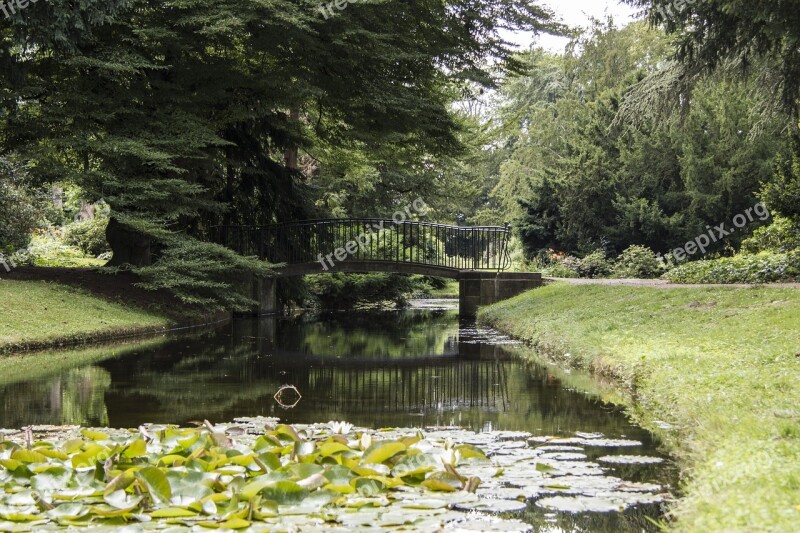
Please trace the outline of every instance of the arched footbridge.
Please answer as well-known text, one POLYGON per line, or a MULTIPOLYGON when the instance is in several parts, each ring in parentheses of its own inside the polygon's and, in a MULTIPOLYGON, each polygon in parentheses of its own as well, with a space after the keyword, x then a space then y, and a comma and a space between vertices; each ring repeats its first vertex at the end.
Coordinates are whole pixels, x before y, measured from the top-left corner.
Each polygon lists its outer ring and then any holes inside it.
MULTIPOLYGON (((274 264, 277 278, 336 272, 363 273, 380 272, 428 275, 460 280, 460 307, 462 315, 473 316, 478 307, 508 298, 541 284, 541 275, 534 273, 505 273, 511 263, 508 249, 510 226, 464 227, 415 221, 374 218, 359 219, 332 219, 289 222, 264 226, 221 226, 217 228, 217 241, 243 255, 254 256, 274 264)), ((274 279, 256 282, 261 313, 274 312, 274 279)))

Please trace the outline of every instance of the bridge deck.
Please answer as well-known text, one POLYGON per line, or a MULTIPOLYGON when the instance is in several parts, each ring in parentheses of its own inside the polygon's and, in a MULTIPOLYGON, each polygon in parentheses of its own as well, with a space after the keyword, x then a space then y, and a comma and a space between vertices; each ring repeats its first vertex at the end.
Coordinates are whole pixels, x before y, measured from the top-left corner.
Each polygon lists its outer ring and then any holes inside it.
POLYGON ((511 265, 508 251, 509 227, 463 227, 412 221, 397 221, 389 219, 327 219, 277 224, 266 226, 221 226, 217 228, 219 242, 243 255, 256 256, 272 263, 285 265, 278 268, 278 274, 282 277, 324 272, 392 272, 429 275, 456 278, 461 270, 503 271, 511 265))

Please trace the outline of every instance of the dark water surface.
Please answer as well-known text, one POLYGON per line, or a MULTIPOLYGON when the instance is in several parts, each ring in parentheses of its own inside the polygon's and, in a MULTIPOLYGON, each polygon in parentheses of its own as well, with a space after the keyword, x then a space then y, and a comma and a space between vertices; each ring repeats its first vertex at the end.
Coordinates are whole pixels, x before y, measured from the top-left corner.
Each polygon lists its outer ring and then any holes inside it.
MULTIPOLYGON (((404 427, 459 426, 479 431, 509 430, 568 437, 580 432, 641 441, 634 453, 664 458, 650 434, 629 422, 621 411, 591 394, 592 380, 583 374, 565 373, 523 360, 526 349, 495 333, 460 322, 455 309, 420 309, 407 311, 371 314, 342 313, 279 319, 238 320, 218 329, 122 345, 98 347, 42 357, 47 369, 37 369, 37 356, 30 357, 31 372, 0 373, 0 427, 15 428, 30 424, 80 424, 88 426, 135 427, 144 422, 184 424, 195 420, 229 421, 238 416, 275 416, 290 424, 343 420, 365 427, 404 427), (298 399, 289 391, 279 398, 283 404, 298 403, 292 408, 282 407, 273 396, 284 385, 294 385, 303 397, 298 399)), ((645 516, 658 517, 661 511, 655 506, 636 508, 625 513, 593 513, 575 514, 546 512, 530 504, 524 518, 538 527, 552 531, 637 531, 654 529, 645 516)), ((609 466, 609 473, 625 480, 673 485, 675 472, 669 461, 655 466, 609 466)), ((586 449, 589 461, 608 454, 629 454, 630 450, 586 449)))

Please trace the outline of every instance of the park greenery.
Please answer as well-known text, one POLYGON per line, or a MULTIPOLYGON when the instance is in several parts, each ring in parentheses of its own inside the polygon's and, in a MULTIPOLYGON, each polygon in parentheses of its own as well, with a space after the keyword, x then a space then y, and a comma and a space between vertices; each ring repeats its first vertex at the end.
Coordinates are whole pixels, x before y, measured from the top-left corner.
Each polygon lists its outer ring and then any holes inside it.
MULTIPOLYGON (((514 223, 519 268, 536 268, 557 276, 639 276, 703 282, 795 280, 792 250, 743 250, 743 241, 765 221, 759 220, 713 245, 695 264, 654 268, 649 251, 662 256, 763 200, 784 233, 797 236, 800 207, 800 139, 797 132, 798 86, 795 14, 783 7, 739 5, 739 0, 721 2, 737 14, 707 3, 676 11, 667 0, 629 0, 648 11, 648 19, 620 28, 611 20, 595 20, 588 30, 576 32, 559 24, 545 6, 514 0, 429 4, 384 2, 360 3, 327 18, 308 2, 188 2, 164 7, 150 1, 69 3, 56 0, 35 5, 0 23, 3 75, 0 121, 0 247, 5 256, 16 252, 19 264, 82 266, 135 270, 147 288, 170 290, 189 303, 240 309, 249 303, 234 280, 246 273, 269 275, 268 266, 227 252, 212 242, 217 224, 257 224, 322 217, 385 216, 416 197, 432 207, 428 219, 465 225, 514 223), (517 51, 500 36, 502 28, 569 35, 571 40, 563 54, 536 48, 517 51), (62 192, 63 202, 54 208, 53 190, 62 192), (81 207, 96 206, 88 218, 81 207), (699 19, 706 31, 693 31, 699 19)), ((296 284, 283 291, 287 301, 302 301, 309 287, 296 284)))
POLYGON ((481 320, 525 340, 554 361, 613 377, 622 385, 630 412, 642 425, 660 435, 680 461, 686 476, 683 495, 671 511, 674 529, 681 531, 790 531, 797 522, 797 507, 800 445, 797 407, 800 397, 797 347, 800 340, 800 303, 793 288, 670 288, 579 286, 556 283, 483 310, 481 320))
POLYGON ((168 328, 171 323, 169 317, 127 305, 122 302, 112 302, 69 286, 39 281, 16 281, 12 283, 0 283, 0 306, 3 318, 0 324, 0 354, 56 344, 64 345, 84 342, 113 334, 120 336, 148 330, 154 331, 168 328), (53 327, 56 320, 59 327, 53 327))
MULTIPOLYGON (((58 266, 124 281, 124 291, 149 290, 161 308, 92 294, 65 284, 27 278, 0 282, 0 353, 162 329, 174 325, 176 307, 205 312, 252 309, 249 280, 274 274, 274 266, 215 243, 219 225, 256 225, 323 218, 386 217, 419 197, 430 209, 424 220, 461 225, 513 225, 512 268, 566 278, 660 278, 679 283, 757 284, 800 280, 800 11, 790 2, 623 0, 642 9, 642 19, 622 27, 607 17, 580 31, 561 24, 542 0, 356 1, 323 17, 317 0, 236 0, 157 2, 149 0, 37 1, 0 20, 0 278, 18 265, 52 273, 58 266), (512 46, 506 32, 562 35, 570 40, 563 52, 512 46), (768 212, 716 237, 701 253, 678 253, 760 205, 768 212)), ((663 434, 687 475, 686 492, 669 516, 681 530, 791 530, 797 521, 798 454, 797 365, 798 300, 792 289, 578 287, 555 284, 485 310, 482 319, 525 340, 561 361, 611 375, 630 391, 628 401, 642 424, 663 434)), ((405 436, 384 443, 326 433, 322 441, 282 425, 244 446, 208 424, 203 430, 166 427, 142 435, 86 431, 70 441, 0 442, 0 529, 135 521, 160 527, 166 522, 234 529, 260 522, 275 527, 303 526, 323 508, 349 527, 420 517, 469 500, 478 480, 458 474, 459 459, 486 460, 477 449, 441 444, 450 460, 397 473, 423 436, 405 436), (385 509, 370 499, 400 501, 401 510, 385 509)), ((330 274, 280 283, 278 293, 285 304, 325 308, 362 307, 366 300, 400 305, 411 296, 453 293, 452 284, 425 276, 330 274)), ((404 258, 412 243, 397 240, 404 258)))

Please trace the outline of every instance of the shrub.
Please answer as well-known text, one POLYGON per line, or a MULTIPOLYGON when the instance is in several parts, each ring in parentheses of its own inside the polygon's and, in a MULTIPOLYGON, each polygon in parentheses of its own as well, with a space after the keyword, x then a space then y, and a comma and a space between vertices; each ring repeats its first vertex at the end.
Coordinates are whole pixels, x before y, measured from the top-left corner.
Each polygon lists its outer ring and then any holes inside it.
MULTIPOLYGON (((33 196, 15 180, 4 175, 0 179, 0 250, 7 252, 25 247, 29 243, 31 232, 37 227, 40 213, 33 196)), ((0 173, 6 174, 1 163, 0 165, 0 173)))
POLYGON ((687 263, 672 270, 664 276, 671 281, 678 283, 696 283, 700 284, 715 283, 723 284, 736 283, 764 283, 796 280, 800 274, 800 267, 798 263, 800 259, 800 252, 795 251, 787 253, 777 253, 763 252, 759 254, 743 255, 713 260, 704 260, 687 263))
POLYGON ((659 277, 664 271, 664 266, 658 259, 655 253, 647 247, 638 245, 633 245, 623 251, 614 263, 613 272, 613 276, 617 278, 626 278, 649 279, 659 277))
POLYGON ((751 237, 742 242, 741 252, 745 254, 757 254, 761 252, 788 252, 794 250, 800 249, 800 227, 789 219, 782 217, 775 217, 773 221, 770 225, 756 229, 751 237))
POLYGON ((108 219, 99 217, 92 219, 73 223, 65 227, 64 232, 64 240, 66 244, 76 247, 83 251, 87 255, 98 256, 110 250, 109 246, 106 240, 106 228, 108 224, 108 219))
POLYGON ((607 260, 605 252, 602 250, 598 250, 586 256, 581 260, 578 269, 579 274, 583 277, 592 278, 598 278, 607 277, 612 272, 612 264, 607 260))
POLYGON ((80 249, 65 244, 55 233, 51 234, 41 232, 34 235, 27 249, 23 249, 13 256, 14 261, 19 264, 46 267, 89 267, 102 266, 103 262, 86 256, 80 249))
POLYGON ((555 263, 543 269, 545 274, 550 277, 563 278, 576 278, 581 277, 576 269, 571 267, 566 264, 559 262, 560 263, 555 263))

